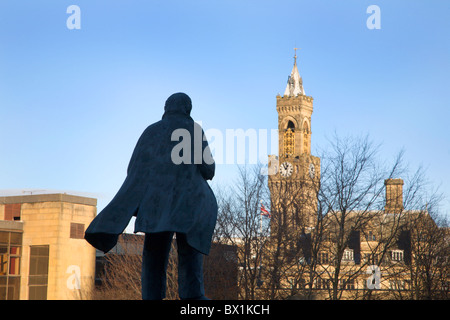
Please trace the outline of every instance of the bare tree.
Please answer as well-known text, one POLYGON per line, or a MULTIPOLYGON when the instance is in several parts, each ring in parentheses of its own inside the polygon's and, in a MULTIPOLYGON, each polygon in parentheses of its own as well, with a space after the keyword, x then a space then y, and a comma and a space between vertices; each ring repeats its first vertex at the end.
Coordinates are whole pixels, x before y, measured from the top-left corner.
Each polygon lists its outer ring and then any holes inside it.
POLYGON ((262 255, 264 243, 268 235, 268 224, 261 221, 261 200, 266 200, 268 195, 265 176, 260 175, 260 166, 250 168, 246 167, 239 167, 239 174, 238 179, 234 185, 228 189, 223 188, 216 192, 219 208, 219 212, 217 221, 214 242, 234 246, 237 251, 236 255, 238 270, 239 299, 254 299, 258 297, 256 292, 261 285, 261 277, 262 255))
POLYGON ((361 251, 359 246, 361 233, 366 231, 373 220, 378 218, 384 207, 383 195, 385 179, 396 177, 400 162, 400 156, 395 160, 393 165, 387 169, 380 166, 377 156, 378 148, 367 137, 360 139, 347 138, 343 139, 336 136, 331 143, 331 151, 322 156, 322 167, 320 185, 318 192, 319 212, 318 217, 321 221, 316 224, 322 229, 317 231, 323 236, 314 238, 321 243, 316 244, 315 260, 318 262, 312 272, 317 277, 315 281, 325 285, 329 295, 329 299, 340 299, 345 290, 354 289, 357 276, 362 273, 365 267, 361 262, 361 251), (330 255, 325 259, 323 253, 330 255))
MULTIPOLYGON (((310 276, 307 291, 319 293, 326 299, 354 299, 393 298, 393 292, 405 289, 405 282, 409 283, 416 273, 424 274, 420 269, 415 251, 419 245, 429 247, 433 242, 437 244, 432 248, 442 248, 442 234, 432 229, 431 233, 440 239, 418 242, 413 239, 414 235, 423 233, 422 229, 435 225, 429 214, 429 206, 433 203, 438 203, 440 198, 437 192, 426 198, 428 190, 423 170, 419 168, 406 182, 403 189, 403 179, 395 179, 405 175, 409 176, 409 171, 402 161, 403 152, 400 152, 391 164, 381 161, 378 153, 379 147, 373 144, 368 138, 340 138, 336 136, 331 142, 331 149, 322 155, 322 169, 319 183, 310 185, 316 187, 317 201, 312 197, 308 199, 317 202, 316 223, 310 234, 311 244, 310 261, 303 273, 310 276), (370 272, 376 270, 379 283, 369 283, 365 280, 373 276, 370 272), (405 269, 410 270, 410 277, 405 274, 405 269), (423 209, 428 202, 428 211, 423 209)), ((439 279, 445 272, 445 268, 440 268, 439 279)), ((442 250, 436 250, 442 255, 442 250)))
MULTIPOLYGON (((448 299, 449 295, 450 267, 449 257, 450 255, 450 245, 448 237, 448 220, 434 212, 431 204, 427 203, 427 208, 416 213, 417 217, 414 223, 410 225, 412 240, 411 255, 412 253, 412 263, 408 266, 407 271, 411 280, 408 284, 411 295, 407 298, 428 300, 435 299, 448 299)), ((401 296, 402 291, 397 296, 401 296)))
MULTIPOLYGON (((418 255, 416 251, 424 248, 424 243, 419 245, 413 238, 418 234, 424 234, 413 229, 426 227, 418 214, 426 203, 431 204, 431 199, 438 199, 437 193, 426 199, 426 183, 421 168, 403 183, 398 177, 408 175, 409 171, 403 164, 401 151, 390 164, 380 159, 379 148, 366 137, 342 139, 336 136, 331 142, 331 149, 323 153, 321 176, 312 178, 276 180, 270 185, 272 218, 267 234, 255 241, 259 197, 251 198, 261 187, 261 180, 249 178, 248 171, 240 171, 240 179, 235 193, 228 194, 228 198, 220 204, 222 214, 217 234, 226 230, 226 238, 238 245, 241 271, 240 285, 243 299, 251 299, 255 296, 272 299, 283 299, 294 296, 305 298, 342 299, 412 298, 411 290, 405 291, 405 282, 410 287, 418 287, 418 278, 422 286, 427 282, 422 279, 427 272, 420 271, 418 255)), ((448 247, 442 244, 444 233, 431 229, 430 234, 439 237, 434 241, 435 255, 447 256, 439 260, 448 261, 448 247)), ((442 266, 433 275, 445 289, 448 270, 442 266)), ((432 241, 431 237, 426 243, 428 248, 432 241)))
MULTIPOLYGON (((138 234, 122 234, 119 238, 116 246, 104 256, 100 264, 104 266, 100 277, 101 285, 97 286, 94 293, 93 298, 101 300, 139 300, 142 298, 141 291, 142 252, 144 241, 144 235, 138 234)), ((167 270, 167 282, 166 299, 174 300, 178 299, 177 264, 175 241, 173 241, 167 270)))
POLYGON ((314 203, 317 198, 314 192, 305 192, 305 190, 310 190, 312 186, 309 182, 300 180, 301 181, 278 181, 270 183, 271 199, 270 204, 272 216, 270 223, 270 236, 263 252, 265 265, 268 266, 264 269, 265 293, 265 298, 272 299, 283 299, 300 294, 307 285, 308 281, 308 276, 305 272, 311 262, 311 236, 309 224, 311 215, 315 213, 314 203))
POLYGON ((212 245, 210 253, 204 260, 204 271, 205 295, 209 298, 215 300, 234 300, 238 299, 239 293, 238 283, 237 246, 214 242, 212 245))
POLYGON ((102 262, 103 266, 103 270, 101 276, 101 286, 97 287, 94 295, 94 299, 116 300, 134 300, 141 299, 141 277, 142 255, 142 251, 144 240, 144 236, 124 234, 119 237, 117 245, 109 252, 105 255, 102 262))

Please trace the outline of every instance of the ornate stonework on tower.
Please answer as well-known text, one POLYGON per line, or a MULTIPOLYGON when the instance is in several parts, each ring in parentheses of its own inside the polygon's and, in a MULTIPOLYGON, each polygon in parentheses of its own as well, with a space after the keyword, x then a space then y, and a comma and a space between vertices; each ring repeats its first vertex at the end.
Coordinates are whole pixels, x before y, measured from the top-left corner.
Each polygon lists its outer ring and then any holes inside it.
MULTIPOLYGON (((292 216, 292 228, 312 228, 314 221, 313 216, 316 210, 315 186, 320 174, 320 158, 311 155, 311 117, 313 110, 313 98, 306 95, 303 86, 303 82, 297 67, 297 56, 295 53, 293 69, 288 79, 286 88, 283 96, 277 95, 276 100, 276 105, 278 116, 279 150, 278 157, 273 155, 269 156, 269 166, 276 169, 269 177, 269 185, 273 205, 277 206, 282 198, 281 193, 290 200, 284 199, 284 207, 288 206, 292 216)), ((278 208, 271 208, 277 212, 278 208)))

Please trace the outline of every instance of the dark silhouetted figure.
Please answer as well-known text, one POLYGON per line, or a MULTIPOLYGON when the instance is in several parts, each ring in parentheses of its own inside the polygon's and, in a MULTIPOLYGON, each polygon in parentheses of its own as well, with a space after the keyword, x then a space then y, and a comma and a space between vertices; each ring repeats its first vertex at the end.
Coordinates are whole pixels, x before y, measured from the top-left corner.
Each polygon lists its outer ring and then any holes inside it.
POLYGON ((166 272, 171 242, 175 232, 177 242, 179 295, 181 299, 205 299, 202 268, 203 256, 209 254, 210 247, 217 216, 217 203, 214 195, 206 180, 210 180, 214 177, 215 167, 203 130, 190 116, 192 106, 191 99, 185 93, 175 93, 166 100, 162 119, 148 127, 137 142, 128 167, 127 176, 122 186, 111 202, 97 215, 85 232, 85 239, 96 248, 106 253, 116 245, 119 236, 127 226, 132 216, 136 216, 135 232, 145 232, 142 273, 142 299, 165 299, 166 283, 166 272))

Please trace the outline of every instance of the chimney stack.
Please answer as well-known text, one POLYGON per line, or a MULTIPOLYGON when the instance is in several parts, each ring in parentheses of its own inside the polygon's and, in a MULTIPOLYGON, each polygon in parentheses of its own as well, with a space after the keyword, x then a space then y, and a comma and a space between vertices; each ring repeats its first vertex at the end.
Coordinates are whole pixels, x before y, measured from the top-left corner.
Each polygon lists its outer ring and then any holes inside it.
POLYGON ((404 183, 402 179, 385 179, 386 194, 386 198, 385 209, 386 213, 400 213, 403 209, 403 185, 404 183))

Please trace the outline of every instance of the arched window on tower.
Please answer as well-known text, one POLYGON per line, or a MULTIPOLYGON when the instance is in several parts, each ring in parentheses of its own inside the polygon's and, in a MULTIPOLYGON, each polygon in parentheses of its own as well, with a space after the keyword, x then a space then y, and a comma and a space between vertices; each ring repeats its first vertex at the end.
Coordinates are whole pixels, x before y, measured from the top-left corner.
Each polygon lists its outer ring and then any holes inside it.
POLYGON ((284 153, 287 157, 294 154, 294 135, 295 127, 292 121, 289 121, 286 129, 284 135, 284 153))
POLYGON ((309 154, 310 152, 310 131, 308 123, 305 121, 303 124, 303 152, 309 154))

